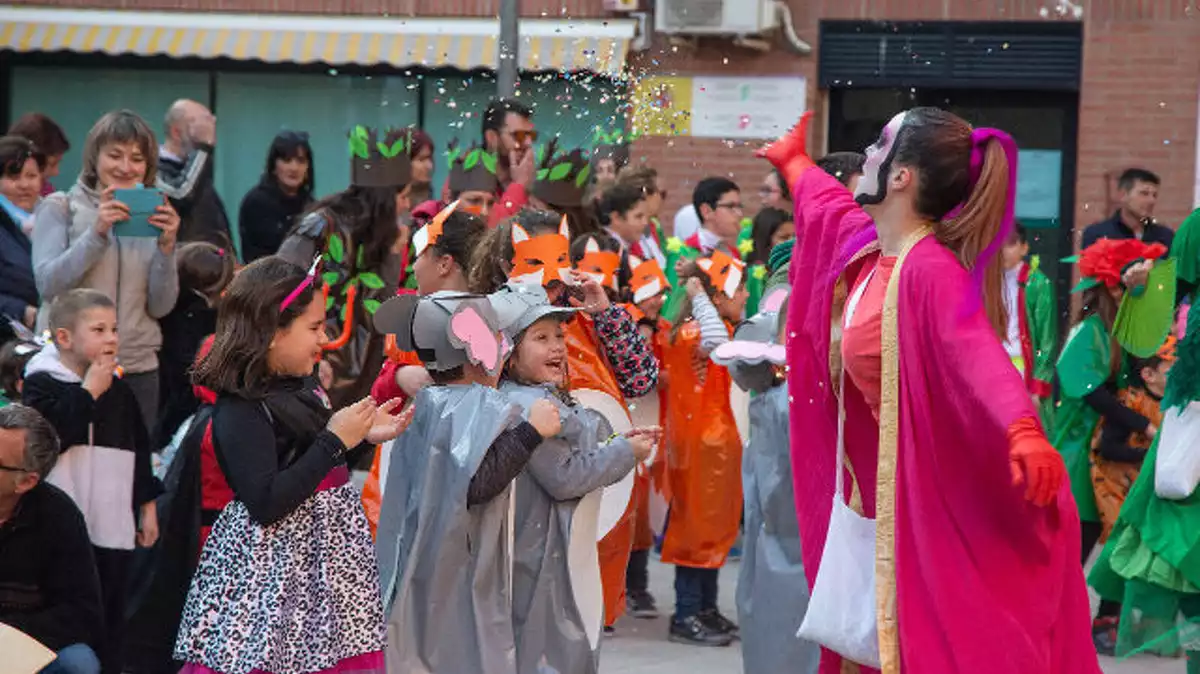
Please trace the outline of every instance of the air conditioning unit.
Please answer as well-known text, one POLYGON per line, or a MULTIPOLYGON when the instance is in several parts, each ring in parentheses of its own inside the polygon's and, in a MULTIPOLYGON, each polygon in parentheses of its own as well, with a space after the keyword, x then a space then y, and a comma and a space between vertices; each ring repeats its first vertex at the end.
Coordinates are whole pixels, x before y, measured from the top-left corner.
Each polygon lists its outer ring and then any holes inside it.
POLYGON ((778 10, 776 0, 655 0, 655 30, 662 33, 682 35, 757 35, 778 27, 778 10))

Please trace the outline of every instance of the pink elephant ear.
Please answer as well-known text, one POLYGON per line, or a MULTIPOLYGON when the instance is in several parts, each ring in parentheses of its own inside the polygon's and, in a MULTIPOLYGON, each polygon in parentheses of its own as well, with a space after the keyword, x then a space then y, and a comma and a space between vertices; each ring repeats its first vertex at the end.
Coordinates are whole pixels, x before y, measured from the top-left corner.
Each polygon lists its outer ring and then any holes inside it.
POLYGON ((770 292, 760 303, 759 307, 761 312, 778 312, 787 298, 789 293, 789 289, 785 287, 780 287, 770 292))
POLYGON ((726 366, 741 364, 756 364, 767 362, 778 365, 783 365, 786 361, 786 352, 784 347, 780 345, 751 341, 731 340, 715 348, 710 355, 711 360, 719 365, 726 366))
POLYGON ((463 302, 450 318, 449 331, 449 340, 454 347, 464 349, 470 361, 481 366, 492 375, 499 374, 503 361, 502 344, 497 332, 475 304, 470 302, 463 302))

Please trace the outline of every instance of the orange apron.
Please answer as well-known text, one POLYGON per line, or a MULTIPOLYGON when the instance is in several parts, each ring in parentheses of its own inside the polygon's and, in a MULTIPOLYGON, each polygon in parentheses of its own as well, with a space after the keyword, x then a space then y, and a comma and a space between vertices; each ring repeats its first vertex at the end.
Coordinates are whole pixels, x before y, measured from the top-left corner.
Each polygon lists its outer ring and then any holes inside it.
MULTIPOLYGON (((382 504, 383 490, 380 480, 381 456, 385 445, 380 445, 375 450, 372 464, 362 491, 361 500, 368 522, 372 537, 375 536, 382 504)), ((388 358, 393 362, 403 365, 412 365, 419 366, 423 365, 414 352, 405 352, 396 348, 394 335, 387 335, 385 345, 385 351, 388 358)))
POLYGON ((662 562, 695 568, 720 568, 737 537, 742 507, 741 441, 730 404, 731 378, 727 369, 699 357, 700 329, 693 320, 679 327, 674 343, 668 342, 664 354, 664 367, 668 378, 666 438, 667 470, 671 496, 669 516, 662 552, 662 562))
MULTIPOLYGON (((653 549, 655 530, 651 523, 651 505, 652 491, 658 492, 652 497, 662 499, 660 495, 665 492, 665 475, 666 461, 664 453, 660 448, 655 454, 649 465, 638 464, 634 488, 635 530, 632 548, 635 552, 653 549)), ((656 360, 659 364, 661 371, 663 338, 669 333, 670 324, 660 317, 656 323, 654 336, 649 340, 656 360)), ((664 378, 660 378, 657 388, 657 420, 653 423, 661 427, 664 423, 663 402, 664 378)), ((636 304, 622 304, 637 324, 645 319, 645 315, 636 304)), ((651 404, 653 397, 628 401, 633 405, 651 404)))
MULTIPOLYGON (((590 316, 581 313, 565 326, 566 347, 568 352, 569 390, 592 389, 607 394, 626 407, 614 374, 604 355, 590 316)), ((625 576, 634 536, 634 515, 636 511, 636 499, 632 499, 616 526, 597 543, 604 602, 605 625, 611 625, 623 614, 625 606, 625 576)))

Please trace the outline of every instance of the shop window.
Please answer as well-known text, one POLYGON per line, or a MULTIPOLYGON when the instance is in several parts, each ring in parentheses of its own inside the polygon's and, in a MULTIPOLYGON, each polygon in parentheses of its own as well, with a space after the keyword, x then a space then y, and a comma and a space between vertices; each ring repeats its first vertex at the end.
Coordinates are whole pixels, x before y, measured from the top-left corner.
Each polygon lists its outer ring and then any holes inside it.
POLYGON ((397 76, 372 76, 332 74, 232 73, 219 72, 216 81, 216 112, 218 119, 218 146, 215 155, 217 189, 225 203, 231 224, 236 229, 237 214, 242 198, 260 179, 266 167, 266 157, 273 137, 281 130, 305 131, 309 134, 314 156, 316 197, 324 196, 344 189, 349 183, 348 133, 356 123, 380 128, 409 126, 418 123, 418 95, 416 78, 397 76))
POLYGON ((17 66, 12 69, 10 117, 14 119, 27 112, 41 112, 51 117, 63 128, 72 146, 62 161, 59 177, 51 180, 57 189, 69 189, 80 172, 84 143, 88 133, 100 116, 114 109, 130 109, 145 118, 161 143, 162 123, 168 107, 178 98, 189 98, 205 102, 208 98, 208 74, 203 72, 172 70, 148 70, 17 66))

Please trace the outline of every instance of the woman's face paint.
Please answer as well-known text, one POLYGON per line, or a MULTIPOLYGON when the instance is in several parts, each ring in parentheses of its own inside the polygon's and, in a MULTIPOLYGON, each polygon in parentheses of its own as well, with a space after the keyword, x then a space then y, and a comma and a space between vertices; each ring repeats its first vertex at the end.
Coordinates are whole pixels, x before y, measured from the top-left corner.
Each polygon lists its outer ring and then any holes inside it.
POLYGON ((887 183, 895 150, 895 141, 905 121, 907 112, 901 112, 894 116, 885 127, 876 143, 865 149, 866 158, 863 169, 863 173, 857 184, 854 195, 857 203, 861 205, 876 204, 882 202, 887 195, 887 183))

